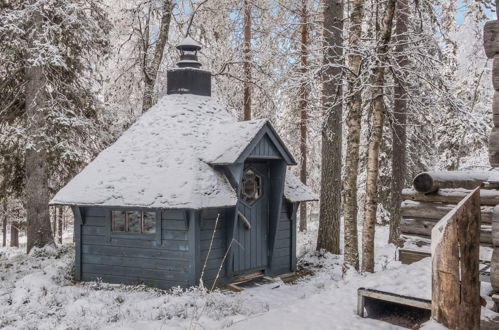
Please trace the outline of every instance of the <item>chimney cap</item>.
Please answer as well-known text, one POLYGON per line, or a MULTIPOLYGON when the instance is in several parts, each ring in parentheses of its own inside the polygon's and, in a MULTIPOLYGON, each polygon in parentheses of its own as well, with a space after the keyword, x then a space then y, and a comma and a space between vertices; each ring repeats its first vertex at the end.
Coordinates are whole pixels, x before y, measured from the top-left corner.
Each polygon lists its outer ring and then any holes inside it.
POLYGON ((189 36, 186 36, 176 47, 177 49, 181 51, 198 51, 202 48, 201 44, 196 41, 189 36))

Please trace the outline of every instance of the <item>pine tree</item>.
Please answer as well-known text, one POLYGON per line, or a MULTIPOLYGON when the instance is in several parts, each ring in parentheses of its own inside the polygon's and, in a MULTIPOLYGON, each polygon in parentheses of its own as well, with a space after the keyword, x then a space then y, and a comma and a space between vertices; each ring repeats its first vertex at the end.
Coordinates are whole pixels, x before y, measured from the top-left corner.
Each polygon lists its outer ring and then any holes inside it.
MULTIPOLYGON (((391 215, 389 233, 389 243, 400 245, 400 218, 401 220, 400 207, 402 202, 401 193, 405 185, 406 169, 406 161, 407 135, 406 131, 407 121, 407 87, 403 78, 398 75, 395 76, 393 120, 392 127, 392 150, 398 151, 392 153, 392 161, 391 165, 392 169, 390 208, 391 215)), ((395 43, 395 60, 398 68, 402 70, 407 70, 409 65, 406 53, 407 49, 408 37, 409 6, 407 0, 399 0, 397 3, 394 41, 395 43)))
MULTIPOLYGON (((308 88, 307 83, 304 78, 301 82, 299 93, 300 130, 300 179, 303 184, 307 184, 307 127, 308 115, 307 111, 308 101, 308 88)), ((300 70, 301 74, 305 77, 307 73, 308 58, 308 17, 307 2, 306 0, 302 0, 300 15, 301 19, 300 66, 301 64, 300 70)), ((307 230, 307 210, 306 203, 300 203, 300 215, 299 230, 303 232, 307 230)))
POLYGON ((9 185, 7 189, 25 192, 28 225, 27 230, 27 251, 36 246, 40 247, 53 242, 48 206, 51 192, 61 186, 76 172, 98 143, 86 141, 98 135, 96 127, 98 101, 94 97, 92 89, 92 61, 107 49, 108 21, 98 1, 81 1, 33 0, 29 2, 19 0, 10 2, 0 10, 0 29, 5 37, 0 48, 0 70, 4 78, 0 88, 0 108, 4 109, 0 122, 0 129, 6 138, 0 140, 0 159, 6 168, 16 169, 15 174, 21 166, 25 179, 13 181, 3 176, 9 185), (7 154, 10 149, 15 152, 7 154))
POLYGON ((322 249, 335 254, 340 254, 340 227, 342 182, 341 177, 342 153, 342 85, 343 45, 343 0, 324 0, 324 12, 323 25, 324 49, 322 85, 322 101, 324 122, 322 128, 322 158, 320 206, 320 220, 318 234, 317 249, 322 249))

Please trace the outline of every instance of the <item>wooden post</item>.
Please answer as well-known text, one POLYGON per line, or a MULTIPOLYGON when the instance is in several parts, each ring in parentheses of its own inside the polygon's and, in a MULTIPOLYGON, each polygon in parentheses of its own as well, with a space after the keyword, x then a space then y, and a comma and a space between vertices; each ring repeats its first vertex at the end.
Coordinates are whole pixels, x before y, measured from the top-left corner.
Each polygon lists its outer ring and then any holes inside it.
POLYGON ((458 205, 439 221, 432 231, 432 318, 450 329, 464 329, 471 330, 480 328, 480 293, 479 270, 479 243, 480 221, 480 195, 478 187, 462 200, 458 205))

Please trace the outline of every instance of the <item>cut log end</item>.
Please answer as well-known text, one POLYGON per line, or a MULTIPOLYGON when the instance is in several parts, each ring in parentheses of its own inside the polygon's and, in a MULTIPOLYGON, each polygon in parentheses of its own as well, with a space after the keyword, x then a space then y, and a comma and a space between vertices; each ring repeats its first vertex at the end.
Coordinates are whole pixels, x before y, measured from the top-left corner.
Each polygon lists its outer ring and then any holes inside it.
POLYGON ((413 185, 415 189, 419 192, 424 193, 430 193, 434 192, 438 190, 438 186, 434 186, 434 181, 432 177, 429 173, 423 172, 416 176, 413 182, 413 185))

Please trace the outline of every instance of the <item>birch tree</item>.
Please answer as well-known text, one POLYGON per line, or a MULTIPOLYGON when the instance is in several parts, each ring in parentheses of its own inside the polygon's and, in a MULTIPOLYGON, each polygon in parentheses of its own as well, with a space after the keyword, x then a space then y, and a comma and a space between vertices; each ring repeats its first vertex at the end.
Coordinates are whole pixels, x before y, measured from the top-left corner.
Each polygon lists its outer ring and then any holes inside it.
POLYGON ((251 90, 252 74, 251 65, 252 61, 251 56, 252 22, 251 13, 252 9, 252 5, 251 0, 244 0, 243 4, 244 16, 243 22, 244 38, 243 44, 244 60, 243 64, 244 76, 243 103, 243 120, 251 120, 252 116, 251 103, 252 103, 251 94, 251 90))
POLYGON ((357 198, 357 181, 359 165, 359 155, 361 131, 362 105, 362 89, 360 76, 361 72, 362 57, 360 54, 359 47, 361 43, 362 29, 362 25, 364 13, 364 0, 353 0, 351 5, 352 9, 350 19, 349 33, 348 38, 350 47, 348 56, 349 64, 349 74, 347 77, 347 87, 349 96, 347 102, 348 111, 346 120, 347 126, 347 143, 345 168, 344 199, 344 223, 345 247, 344 268, 354 267, 357 270, 359 266, 357 224, 357 215, 358 211, 357 198))
POLYGON ((363 225, 363 238, 362 271, 367 272, 374 272, 374 242, 376 218, 378 203, 377 197, 378 191, 379 161, 380 146, 383 135, 383 128, 386 109, 384 97, 385 68, 387 64, 387 53, 392 33, 392 29, 396 4, 397 0, 388 0, 382 19, 381 34, 377 51, 377 57, 372 79, 372 91, 373 99, 371 103, 372 131, 368 145, 368 154, 367 173, 366 192, 365 211, 363 225))
POLYGON ((343 0, 323 0, 323 30, 324 46, 322 81, 322 110, 323 114, 322 137, 322 158, 319 229, 318 231, 317 250, 323 249, 334 254, 340 254, 340 227, 342 182, 341 178, 342 156, 342 83, 343 47, 343 0))

